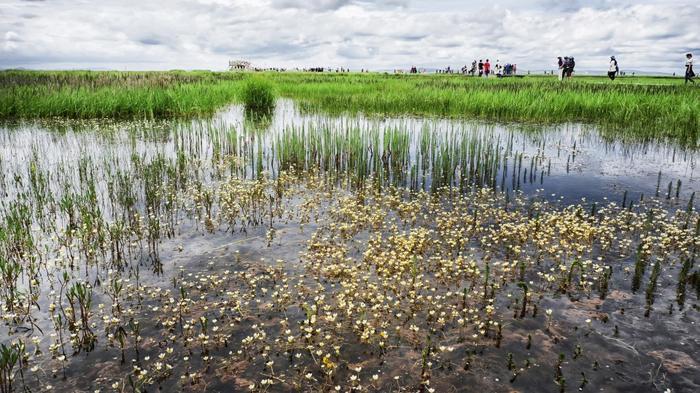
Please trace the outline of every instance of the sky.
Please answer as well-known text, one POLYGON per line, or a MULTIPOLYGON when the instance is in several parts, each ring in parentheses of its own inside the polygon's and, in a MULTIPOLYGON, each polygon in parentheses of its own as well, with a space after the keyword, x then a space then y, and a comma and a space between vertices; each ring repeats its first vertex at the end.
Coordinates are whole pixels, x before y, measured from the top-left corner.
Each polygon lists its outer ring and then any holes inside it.
POLYGON ((685 0, 488 0, 484 1, 430 0, 135 0, 0 0, 0 68, 154 70, 181 69, 225 70, 229 60, 244 59, 259 67, 309 67, 316 66, 379 70, 405 69, 413 66, 428 68, 459 67, 481 58, 518 64, 519 71, 554 69, 557 56, 575 56, 580 71, 606 71, 609 56, 616 55, 622 69, 651 72, 683 72, 684 53, 693 52, 700 57, 700 2, 685 0))

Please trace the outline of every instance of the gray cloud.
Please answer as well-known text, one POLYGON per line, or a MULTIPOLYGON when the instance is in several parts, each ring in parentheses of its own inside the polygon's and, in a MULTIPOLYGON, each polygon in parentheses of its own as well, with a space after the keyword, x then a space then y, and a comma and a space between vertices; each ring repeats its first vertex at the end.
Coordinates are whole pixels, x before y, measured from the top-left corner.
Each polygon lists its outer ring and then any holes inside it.
POLYGON ((609 9, 622 4, 618 1, 606 0, 569 0, 565 1, 555 0, 540 0, 540 6, 545 9, 562 11, 567 12, 574 12, 583 8, 600 9, 609 9))
POLYGON ((0 10, 0 67, 152 69, 195 68, 224 69, 229 58, 245 58, 260 66, 322 66, 381 69, 404 68, 412 65, 436 67, 459 66, 480 58, 499 59, 503 62, 516 62, 521 70, 551 69, 556 55, 573 55, 582 69, 605 70, 608 55, 617 54, 622 68, 645 69, 652 71, 679 71, 685 51, 696 51, 700 36, 697 25, 700 6, 680 0, 617 0, 569 1, 565 7, 552 0, 496 0, 480 5, 465 5, 462 0, 425 1, 389 0, 258 0, 171 0, 166 3, 153 0, 103 0, 99 2, 56 0, 51 2, 6 0, 0 10))
POLYGON ((271 4, 274 8, 278 8, 282 9, 287 8, 302 9, 306 10, 321 11, 337 10, 345 6, 354 5, 376 7, 402 7, 408 5, 408 0, 271 0, 271 4))
POLYGON ((273 0, 271 5, 275 8, 282 8, 280 9, 289 8, 301 9, 322 10, 335 10, 352 3, 352 0, 273 0))
POLYGON ((162 43, 161 41, 155 38, 144 38, 137 41, 140 43, 146 45, 161 45, 162 43))

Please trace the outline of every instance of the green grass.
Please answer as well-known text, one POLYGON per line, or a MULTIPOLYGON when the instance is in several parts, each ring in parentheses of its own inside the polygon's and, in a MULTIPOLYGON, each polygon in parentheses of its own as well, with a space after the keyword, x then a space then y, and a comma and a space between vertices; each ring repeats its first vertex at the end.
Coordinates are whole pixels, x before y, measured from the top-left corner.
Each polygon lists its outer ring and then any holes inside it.
POLYGON ((674 79, 631 78, 609 83, 604 78, 588 77, 560 83, 552 78, 537 77, 491 80, 453 76, 421 75, 417 76, 371 75, 366 76, 328 75, 281 75, 273 75, 283 95, 297 99, 303 107, 327 110, 333 112, 350 111, 397 115, 405 114, 422 116, 429 115, 478 118, 491 120, 546 123, 579 122, 601 125, 615 133, 633 133, 638 136, 679 138, 689 141, 697 140, 700 123, 700 89, 680 85, 674 79))
POLYGON ((259 113, 271 113, 275 106, 275 94, 273 85, 269 80, 261 78, 256 77, 250 78, 244 83, 242 91, 242 97, 246 110, 249 111, 259 113))
POLYGON ((0 73, 0 118, 39 118, 56 117, 79 118, 157 118, 186 117, 210 114, 222 107, 238 99, 241 86, 241 75, 204 72, 140 72, 51 72, 7 71, 0 73))
MULTIPOLYGON (((488 80, 457 75, 392 75, 377 73, 361 74, 268 73, 255 76, 273 82, 279 95, 297 100, 302 109, 332 113, 357 112, 380 115, 438 116, 481 119, 510 122, 548 123, 579 122, 601 126, 602 131, 614 136, 631 136, 637 138, 669 138, 696 145, 700 126, 700 88, 683 85, 681 78, 624 77, 612 82, 603 77, 580 77, 561 83, 554 77, 533 76, 503 79, 492 78, 488 80)), ((202 71, 140 72, 99 72, 77 71, 60 72, 26 71, 0 71, 0 118, 42 118, 58 116, 72 118, 163 118, 207 115, 230 103, 244 101, 244 86, 250 75, 202 71)))

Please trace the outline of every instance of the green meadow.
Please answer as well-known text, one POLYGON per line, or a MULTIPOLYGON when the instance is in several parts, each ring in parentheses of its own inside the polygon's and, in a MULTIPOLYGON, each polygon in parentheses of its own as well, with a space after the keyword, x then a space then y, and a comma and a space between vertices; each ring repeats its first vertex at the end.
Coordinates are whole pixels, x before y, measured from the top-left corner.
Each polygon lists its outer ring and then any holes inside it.
POLYGON ((700 123, 700 90, 691 86, 684 86, 681 78, 659 77, 624 77, 612 82, 603 77, 576 77, 571 81, 558 82, 555 77, 527 76, 521 78, 485 79, 456 75, 399 75, 378 73, 358 74, 273 73, 251 74, 199 71, 142 72, 34 71, 0 71, 0 119, 64 117, 73 118, 163 118, 204 116, 212 114, 226 105, 244 101, 246 80, 251 78, 266 79, 277 95, 295 100, 302 109, 339 113, 344 112, 399 116, 432 116, 458 118, 473 118, 503 122, 552 123, 576 122, 602 126, 607 133, 646 138, 664 137, 695 143, 700 123))

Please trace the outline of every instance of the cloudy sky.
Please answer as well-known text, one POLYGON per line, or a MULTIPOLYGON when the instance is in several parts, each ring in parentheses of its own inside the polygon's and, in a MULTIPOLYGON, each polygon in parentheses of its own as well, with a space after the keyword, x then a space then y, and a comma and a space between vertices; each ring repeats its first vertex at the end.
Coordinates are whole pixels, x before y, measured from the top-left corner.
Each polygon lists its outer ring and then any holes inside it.
POLYGON ((581 70, 605 70, 608 56, 616 54, 623 69, 663 72, 682 71, 684 53, 690 51, 700 56, 700 2, 687 0, 468 0, 194 0, 0 0, 0 68, 71 69, 75 68, 133 70, 154 69, 224 69, 229 59, 247 59, 259 66, 299 67, 318 66, 380 69, 458 66, 483 57, 517 64, 521 70, 551 69, 557 55, 574 55, 581 70))

